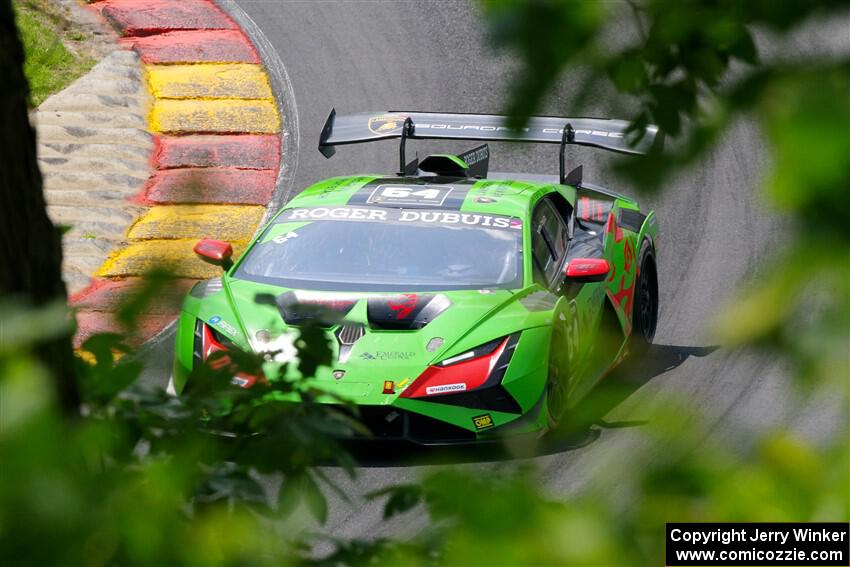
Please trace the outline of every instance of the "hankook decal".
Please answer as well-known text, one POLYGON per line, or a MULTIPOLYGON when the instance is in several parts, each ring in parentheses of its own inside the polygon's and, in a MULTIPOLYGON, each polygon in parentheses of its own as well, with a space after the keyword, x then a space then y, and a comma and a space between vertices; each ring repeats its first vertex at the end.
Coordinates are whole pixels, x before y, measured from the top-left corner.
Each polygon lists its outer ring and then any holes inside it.
POLYGON ((430 386, 426 387, 426 395, 433 395, 449 393, 462 391, 466 391, 467 387, 466 383, 456 383, 452 384, 447 384, 434 386, 430 386))

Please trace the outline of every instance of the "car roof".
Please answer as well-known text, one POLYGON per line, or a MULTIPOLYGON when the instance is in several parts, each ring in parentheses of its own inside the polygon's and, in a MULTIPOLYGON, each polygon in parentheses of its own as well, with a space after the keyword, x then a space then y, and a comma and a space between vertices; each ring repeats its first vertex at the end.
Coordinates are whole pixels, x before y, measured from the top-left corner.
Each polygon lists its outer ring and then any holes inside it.
POLYGON ((398 176, 363 175, 331 178, 309 186, 287 204, 286 208, 342 206, 346 205, 456 210, 514 216, 522 218, 528 214, 531 205, 542 195, 556 190, 557 185, 546 181, 530 181, 511 179, 482 179, 458 177, 430 176, 403 177, 398 176), (400 195, 404 198, 394 201, 391 195, 400 195))

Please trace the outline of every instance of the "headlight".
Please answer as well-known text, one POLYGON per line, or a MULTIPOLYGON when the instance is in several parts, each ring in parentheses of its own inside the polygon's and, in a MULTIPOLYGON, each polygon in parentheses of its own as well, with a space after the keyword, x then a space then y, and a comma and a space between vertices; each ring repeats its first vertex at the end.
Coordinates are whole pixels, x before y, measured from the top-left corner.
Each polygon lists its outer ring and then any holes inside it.
POLYGON ((461 354, 445 359, 437 364, 437 366, 444 367, 453 365, 464 361, 473 359, 492 354, 507 338, 503 337, 489 342, 461 354))
MULTIPOLYGON (((231 365, 232 361, 228 353, 238 348, 234 342, 209 325, 198 319, 195 326, 193 355, 197 363, 202 363, 208 360, 210 356, 218 352, 225 353, 208 362, 211 369, 220 370, 231 365)), ((231 383, 242 388, 250 388, 259 380, 264 378, 241 372, 231 378, 231 383)))
POLYGON ((505 373, 519 338, 519 333, 495 339, 463 353, 448 358, 428 368, 404 390, 400 397, 409 398, 418 398, 454 394, 474 390, 479 390, 499 385, 505 373))

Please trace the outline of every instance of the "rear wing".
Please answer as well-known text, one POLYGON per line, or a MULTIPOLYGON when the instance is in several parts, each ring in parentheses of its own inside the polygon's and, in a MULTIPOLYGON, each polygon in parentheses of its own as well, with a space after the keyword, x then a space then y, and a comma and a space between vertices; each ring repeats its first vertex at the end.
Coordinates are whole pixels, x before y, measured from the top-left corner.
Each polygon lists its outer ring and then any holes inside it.
POLYGON ((610 119, 585 118, 531 117, 524 128, 518 130, 508 127, 508 118, 502 115, 416 112, 396 111, 381 113, 362 113, 340 116, 332 109, 322 130, 318 149, 327 159, 335 154, 335 146, 401 138, 400 157, 400 173, 405 171, 404 147, 406 139, 445 139, 549 143, 561 145, 561 183, 566 179, 563 163, 564 147, 569 144, 595 147, 627 154, 643 154, 662 141, 656 126, 650 125, 643 129, 631 130, 629 121, 610 119))

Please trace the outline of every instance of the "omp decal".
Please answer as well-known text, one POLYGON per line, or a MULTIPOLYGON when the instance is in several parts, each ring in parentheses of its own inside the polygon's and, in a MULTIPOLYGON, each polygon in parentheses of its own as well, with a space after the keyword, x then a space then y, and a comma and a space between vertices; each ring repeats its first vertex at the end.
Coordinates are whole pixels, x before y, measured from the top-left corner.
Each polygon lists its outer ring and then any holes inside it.
POLYGON ((495 425, 492 418, 490 414, 484 414, 472 418, 476 430, 482 430, 491 428, 495 425))
POLYGON ((433 386, 426 387, 426 395, 432 395, 440 394, 463 391, 466 391, 467 387, 466 383, 455 383, 453 384, 448 384, 433 386))

